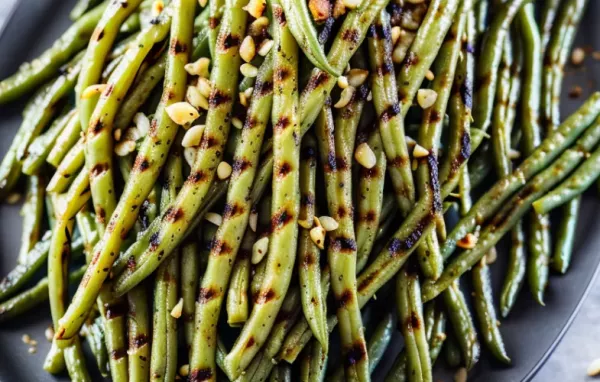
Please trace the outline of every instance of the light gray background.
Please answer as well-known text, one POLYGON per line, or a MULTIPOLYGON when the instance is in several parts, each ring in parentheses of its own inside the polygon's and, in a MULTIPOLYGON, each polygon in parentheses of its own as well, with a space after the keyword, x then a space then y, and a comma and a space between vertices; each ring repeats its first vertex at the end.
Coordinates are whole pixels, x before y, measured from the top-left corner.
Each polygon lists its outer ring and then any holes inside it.
MULTIPOLYGON (((565 336, 552 355, 533 380, 535 382, 558 381, 593 381, 594 378, 587 377, 586 370, 591 361, 600 357, 600 345, 598 341, 600 337, 600 278, 597 278, 578 315, 565 336)), ((19 0, 0 0, 0 32, 1 32, 10 14, 13 7, 19 0)), ((545 318, 539 317, 540 321, 545 318)))

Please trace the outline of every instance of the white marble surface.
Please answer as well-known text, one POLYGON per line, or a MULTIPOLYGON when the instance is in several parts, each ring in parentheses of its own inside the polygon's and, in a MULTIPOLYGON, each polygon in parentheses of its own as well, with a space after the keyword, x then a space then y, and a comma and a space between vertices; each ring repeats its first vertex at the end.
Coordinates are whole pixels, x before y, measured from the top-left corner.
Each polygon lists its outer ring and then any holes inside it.
MULTIPOLYGON (((590 381, 597 380, 586 375, 586 369, 593 359, 600 358, 600 278, 598 278, 586 299, 581 310, 560 344, 534 379, 535 382, 559 381, 590 381)), ((1 31, 13 6, 19 0, 0 0, 0 31, 1 31)))

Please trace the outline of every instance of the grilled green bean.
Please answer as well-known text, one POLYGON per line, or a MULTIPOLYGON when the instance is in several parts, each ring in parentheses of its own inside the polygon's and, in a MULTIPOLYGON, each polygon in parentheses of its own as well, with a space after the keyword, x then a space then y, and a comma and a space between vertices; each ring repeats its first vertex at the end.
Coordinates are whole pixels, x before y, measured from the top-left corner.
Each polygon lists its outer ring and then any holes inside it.
POLYGON ((406 57, 397 75, 398 90, 402 117, 406 116, 416 94, 419 89, 426 74, 436 57, 448 31, 452 25, 454 17, 457 11, 459 4, 459 0, 450 0, 446 1, 438 0, 433 0, 429 5, 426 15, 421 25, 406 57))
POLYGON ((61 116, 54 121, 47 131, 35 138, 32 142, 27 151, 27 156, 24 161, 22 170, 24 174, 31 176, 38 172, 46 160, 48 155, 54 146, 58 138, 67 126, 74 115, 74 112, 70 112, 61 116))
POLYGON ((17 264, 27 264, 29 254, 39 240, 41 235, 41 230, 43 222, 44 206, 44 181, 41 176, 35 175, 28 178, 26 199, 21 210, 21 214, 23 217, 23 228, 21 238, 21 245, 17 259, 17 264))
MULTIPOLYGON (((592 149, 600 139, 600 120, 596 120, 591 127, 587 129, 574 146, 564 151, 562 155, 541 172, 530 180, 513 196, 507 202, 503 201, 504 205, 483 229, 474 248, 464 251, 453 259, 446 267, 441 277, 435 282, 426 282, 423 288, 423 299, 429 301, 443 291, 457 278, 470 268, 497 243, 506 232, 515 225, 518 220, 529 210, 533 202, 542 195, 545 191, 561 181, 578 165, 583 162, 588 151, 592 149)), ((528 171, 524 171, 524 164, 540 153, 539 148, 534 155, 529 157, 516 171, 526 180, 528 171)), ((538 146, 542 149, 550 142, 555 142, 556 132, 538 146)), ((515 172, 511 176, 502 179, 493 186, 492 191, 500 184, 513 176, 515 172)), ((477 205, 484 199, 480 199, 478 203, 471 209, 470 214, 477 210, 477 205)), ((550 152, 546 152, 546 157, 554 156, 550 152)), ((566 137, 561 135, 561 140, 566 137)))
POLYGON ((226 303, 227 321, 230 326, 242 326, 244 322, 248 319, 249 309, 249 300, 248 291, 250 279, 250 272, 252 251, 252 247, 255 242, 256 236, 251 230, 247 230, 242 241, 240 248, 231 272, 231 278, 228 289, 226 303))
POLYGON ((456 339, 453 333, 448 331, 448 337, 445 345, 443 349, 445 354, 445 358, 446 362, 450 367, 454 368, 458 367, 461 363, 461 352, 456 339))
MULTIPOLYGON (((114 228, 105 232, 102 238, 95 248, 94 255, 98 260, 90 269, 85 286, 80 286, 77 291, 70 306, 62 320, 61 336, 68 338, 76 333, 81 324, 80 312, 89 309, 108 273, 100 270, 110 267, 116 258, 113 254, 118 253, 123 239, 135 222, 139 208, 150 192, 167 157, 166 153, 175 137, 178 128, 169 118, 164 108, 172 103, 183 100, 187 75, 183 68, 187 61, 189 52, 174 48, 169 50, 168 62, 164 90, 165 94, 171 94, 173 97, 164 97, 155 114, 156 129, 144 141, 139 151, 131 177, 127 183, 113 215, 107 225, 114 228)), ((194 13, 195 4, 193 0, 178 1, 173 13, 174 20, 172 24, 172 44, 179 43, 187 47, 191 45, 192 33, 191 19, 194 13)))
POLYGON ((552 31, 561 1, 559 0, 545 0, 541 8, 541 14, 539 26, 541 36, 542 54, 544 54, 550 41, 552 31))
POLYGON ((457 242, 473 229, 481 221, 487 220, 505 201, 511 195, 523 186, 532 177, 550 164, 568 147, 572 144, 583 131, 594 121, 600 110, 600 93, 595 93, 573 114, 552 134, 542 141, 535 151, 528 157, 507 177, 498 181, 492 188, 481 197, 466 216, 460 220, 448 236, 442 247, 443 258, 448 258, 455 248, 457 242))
POLYGON ((454 337, 461 350, 463 359, 467 368, 470 369, 477 363, 480 353, 480 348, 476 333, 470 312, 466 304, 464 296, 459 287, 458 281, 454 281, 443 293, 443 297, 447 310, 449 319, 454 330, 454 337))
POLYGON ((128 306, 127 319, 128 347, 127 351, 128 359, 128 377, 130 381, 145 381, 149 379, 149 369, 150 347, 149 339, 150 333, 150 315, 148 301, 147 284, 142 284, 133 289, 127 296, 128 306))
POLYGON ((85 324, 82 328, 82 332, 87 341, 91 351, 94 356, 99 371, 102 377, 106 378, 109 374, 108 365, 108 355, 105 344, 104 327, 102 317, 98 316, 93 322, 85 324))
POLYGON ((555 243, 555 248, 551 263, 552 268, 562 274, 566 273, 569 267, 574 244, 577 219, 577 217, 581 202, 581 198, 576 198, 566 204, 566 208, 562 208, 563 216, 559 223, 557 230, 557 239, 555 243))
POLYGON ((69 151, 77 142, 79 140, 81 131, 77 114, 73 113, 70 117, 68 122, 60 134, 56 139, 55 143, 52 147, 46 158, 46 161, 53 166, 57 168, 69 151))
POLYGON ((194 240, 183 244, 181 251, 181 263, 180 267, 181 273, 181 296, 183 300, 182 316, 183 318, 183 326, 186 345, 189 351, 193 340, 194 332, 194 317, 196 306, 196 298, 198 287, 205 269, 207 257, 200 258, 200 253, 198 245, 194 240))
POLYGON ((305 382, 325 382, 328 357, 328 353, 324 351, 321 344, 315 339, 311 343, 305 352, 301 365, 301 370, 300 381, 305 382))
POLYGON ((520 220, 511 231, 511 245, 509 253, 508 266, 500 297, 500 309, 503 317, 507 316, 515 303, 519 292, 522 286, 526 272, 526 256, 524 244, 525 239, 524 236, 522 223, 520 220))
POLYGON ((475 311, 479 321, 481 333, 483 340, 496 359, 504 363, 510 364, 511 361, 505 349, 503 340, 498 325, 499 322, 496 317, 492 292, 490 274, 485 255, 472 269, 472 275, 474 295, 473 294, 475 311))
POLYGON ((396 197, 402 213, 406 215, 415 201, 415 191, 407 146, 405 138, 404 124, 399 104, 394 68, 392 60, 392 47, 390 21, 387 12, 381 10, 370 29, 370 34, 368 40, 370 62, 372 73, 372 89, 375 109, 379 117, 379 129, 387 161, 390 165, 388 169, 396 197))

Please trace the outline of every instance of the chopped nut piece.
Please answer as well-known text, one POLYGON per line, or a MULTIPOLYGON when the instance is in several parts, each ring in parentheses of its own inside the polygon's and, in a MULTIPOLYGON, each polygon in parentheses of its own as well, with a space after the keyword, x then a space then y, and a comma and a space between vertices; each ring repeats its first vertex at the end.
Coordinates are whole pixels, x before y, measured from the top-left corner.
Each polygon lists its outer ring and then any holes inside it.
POLYGON ((399 26, 395 26, 391 28, 391 35, 392 45, 394 46, 400 37, 401 33, 401 29, 399 26))
POLYGON ((347 73, 348 83, 353 87, 357 88, 363 84, 366 80, 368 77, 369 73, 367 70, 361 69, 352 69, 347 73))
POLYGON ((247 62, 251 62, 254 57, 256 53, 256 47, 254 41, 254 39, 250 36, 246 36, 242 42, 241 46, 240 47, 240 55, 243 60, 247 62))
POLYGON ((152 5, 151 13, 152 17, 156 17, 160 15, 164 8, 164 2, 161 0, 155 0, 152 5))
POLYGON ((363 0, 343 0, 343 3, 346 8, 351 9, 355 9, 359 7, 361 5, 362 1, 363 0))
POLYGON ((180 318, 182 313, 183 305, 183 298, 180 298, 176 305, 173 308, 170 313, 171 316, 175 318, 180 318))
POLYGON ((511 148, 508 154, 509 159, 514 160, 520 158, 521 154, 520 151, 516 150, 511 148))
POLYGON ((255 242, 252 249, 252 253, 251 260, 252 264, 256 264, 260 263, 268 251, 269 241, 269 237, 265 236, 255 242))
POLYGON ((308 0, 308 6, 310 11, 313 19, 316 23, 320 23, 326 21, 330 17, 331 7, 329 0, 308 0))
POLYGON ((325 233, 325 231, 323 227, 318 226, 313 228, 310 231, 310 235, 311 239, 319 249, 324 249, 325 233))
POLYGON ((37 352, 37 348, 35 347, 31 347, 28 349, 28 353, 31 354, 35 354, 37 352))
POLYGON ((261 16, 255 20, 249 25, 248 30, 248 34, 255 37, 263 35, 264 30, 268 27, 269 23, 269 19, 265 16, 261 16))
POLYGON ((222 216, 216 213, 212 212, 208 212, 205 216, 205 220, 206 220, 217 226, 220 226, 222 223, 222 216))
POLYGON ((170 105, 165 108, 166 111, 169 116, 176 124, 181 125, 185 125, 191 123, 199 117, 199 113, 190 103, 186 102, 178 102, 170 105))
POLYGON ((437 98, 437 92, 431 89, 419 89, 417 93, 417 101, 419 105, 420 106, 424 109, 426 109, 432 106, 436 102, 437 98))
POLYGON ((269 39, 267 39, 263 41, 260 46, 258 52, 259 55, 264 57, 265 56, 268 54, 274 45, 274 41, 269 39))
POLYGON ((418 161, 415 159, 413 159, 411 163, 411 169, 412 171, 416 171, 418 167, 418 161))
POLYGON ((22 342, 26 344, 30 344, 31 340, 31 338, 28 334, 24 334, 22 337, 22 342))
POLYGON ((248 63, 245 63, 240 66, 240 72, 246 77, 255 78, 258 74, 258 69, 254 66, 248 63))
POLYGON ((235 117, 233 117, 231 122, 233 126, 237 128, 238 129, 242 129, 243 127, 243 123, 239 118, 235 117))
POLYGON ((421 158, 426 157, 429 155, 429 151, 420 145, 418 144, 416 144, 413 150, 413 157, 416 158, 421 158))
POLYGON ((120 141, 122 134, 122 130, 120 129, 115 129, 113 133, 113 137, 116 142, 120 141))
POLYGON ((348 78, 345 76, 339 76, 337 80, 337 84, 340 88, 344 89, 349 86, 348 78))
POLYGON ((107 88, 107 84, 94 84, 96 85, 91 85, 84 89, 84 90, 81 95, 81 99, 88 99, 96 95, 100 94, 107 88))
POLYGON ((208 110, 208 102, 207 98, 203 96, 201 92, 198 88, 193 86, 188 86, 186 93, 186 99, 194 108, 208 110))
POLYGON ((367 143, 363 142, 357 146, 355 153, 355 158, 359 164, 368 169, 373 168, 376 164, 377 160, 375 155, 373 151, 367 143))
POLYGON ((198 148, 196 147, 185 147, 184 150, 184 157, 186 161, 187 164, 191 167, 192 167, 196 159, 197 154, 198 152, 198 148))
POLYGON ((435 78, 435 77, 434 73, 430 70, 428 70, 425 76, 429 81, 433 81, 435 78))
POLYGON ((150 129, 150 122, 149 118, 143 113, 139 112, 134 115, 133 121, 142 137, 145 137, 148 133, 150 129))
POLYGON ((52 342, 54 337, 54 330, 52 326, 48 326, 45 331, 44 334, 46 339, 50 342, 52 342))
POLYGON ((493 264, 497 259, 497 252, 494 246, 492 249, 488 251, 488 252, 485 257, 485 260, 488 265, 491 264, 493 264))
POLYGON ((200 57, 196 62, 185 64, 184 69, 191 75, 196 75, 201 77, 208 78, 209 77, 209 73, 210 59, 205 57, 200 57))
POLYGON ((477 238, 474 234, 470 233, 468 233, 468 234, 457 242, 457 246, 464 249, 470 249, 474 248, 477 243, 477 238))
POLYGON ((126 156, 134 151, 135 151, 136 145, 135 141, 131 140, 126 140, 117 143, 114 148, 114 151, 116 155, 122 157, 126 156))
POLYGON ((198 0, 199 4, 202 8, 206 7, 206 6, 208 2, 208 0, 198 0))
POLYGON ((239 99, 239 102, 242 106, 247 107, 248 105, 248 100, 244 92, 240 92, 238 95, 239 99))
POLYGON ((254 87, 250 87, 248 88, 243 92, 245 96, 249 99, 250 99, 254 90, 254 87))
POLYGON ((348 104, 352 99, 354 95, 355 91, 355 87, 349 86, 342 90, 340 97, 340 98, 336 104, 333 106, 336 108, 342 108, 348 105, 348 104))
POLYGON ((211 85, 210 81, 206 78, 202 77, 200 77, 196 86, 198 89, 201 95, 208 99, 210 96, 211 89, 211 85))
POLYGON ((187 148, 190 147, 195 147, 200 145, 203 133, 205 129, 205 125, 196 125, 187 130, 182 140, 182 146, 187 148))
POLYGON ((585 54, 585 50, 579 47, 576 48, 572 50, 571 59, 572 64, 578 66, 582 64, 584 62, 586 53, 585 54))
POLYGON ((223 180, 229 178, 232 172, 232 168, 230 164, 224 161, 223 161, 221 162, 220 162, 217 168, 217 175, 219 179, 223 180))
POLYGON ((257 19, 262 16, 266 6, 266 1, 264 0, 250 0, 248 4, 244 7, 242 8, 245 10, 252 16, 257 19))
POLYGON ((249 223, 248 223, 250 227, 253 232, 256 232, 257 228, 258 218, 258 214, 256 210, 254 209, 253 208, 249 216, 249 223))
POLYGON ((13 192, 6 197, 6 203, 10 205, 13 205, 18 203, 21 199, 21 194, 17 193, 18 192, 13 192))
POLYGON ((298 224, 302 227, 306 229, 308 229, 312 228, 313 224, 313 222, 308 222, 307 220, 299 219, 298 222, 298 224))
POLYGON ((578 98, 582 95, 583 91, 582 87, 577 85, 571 88, 568 94, 570 98, 578 98))
POLYGON ((338 18, 346 13, 346 7, 343 0, 335 0, 333 7, 333 15, 334 19, 338 19, 338 18))
POLYGON ((179 374, 183 377, 187 377, 189 374, 189 364, 184 364, 186 365, 182 365, 179 370, 179 374))
POLYGON ((590 364, 587 369, 587 372, 588 376, 595 376, 600 375, 600 358, 593 360, 590 364))
POLYGON ((329 216, 321 216, 319 219, 320 222, 322 227, 327 231, 332 231, 336 230, 339 226, 339 223, 333 218, 329 216))

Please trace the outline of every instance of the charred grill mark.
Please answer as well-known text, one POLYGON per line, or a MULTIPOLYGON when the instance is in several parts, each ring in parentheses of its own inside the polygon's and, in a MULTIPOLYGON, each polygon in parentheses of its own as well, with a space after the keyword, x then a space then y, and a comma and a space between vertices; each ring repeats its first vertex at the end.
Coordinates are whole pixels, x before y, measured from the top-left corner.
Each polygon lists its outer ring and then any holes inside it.
POLYGON ((244 206, 238 203, 226 203, 224 207, 223 216, 223 220, 227 220, 240 215, 244 213, 246 211, 245 210, 244 206))
POLYGON ((96 120, 92 122, 92 123, 89 130, 90 130, 92 134, 97 134, 101 132, 104 126, 103 122, 100 120, 96 120))
POLYGON ((105 304, 105 317, 108 321, 109 320, 124 316, 127 312, 127 305, 122 301, 120 301, 120 302, 112 304, 105 304))
POLYGON ((214 88, 211 92, 209 98, 209 107, 214 108, 216 108, 225 104, 231 102, 231 97, 227 94, 223 92, 216 88, 214 88))
POLYGON ((125 349, 116 349, 111 352, 111 358, 114 360, 118 360, 122 358, 127 354, 125 349))
POLYGON ((377 178, 381 175, 378 167, 376 166, 375 166, 370 169, 361 166, 360 171, 361 177, 366 179, 370 179, 377 178))
POLYGON ((394 238, 389 242, 388 246, 388 250, 392 258, 402 257, 406 255, 406 252, 413 248, 421 238, 423 235, 425 228, 432 222, 433 218, 432 214, 428 214, 420 220, 415 226, 415 227, 406 238, 394 238))
POLYGON ((210 301, 218 296, 218 292, 215 290, 211 288, 201 288, 199 294, 198 301, 200 304, 204 304, 210 301))
POLYGON ((220 19, 215 17, 210 17, 209 20, 209 28, 212 29, 216 29, 220 24, 220 19))
POLYGON ((218 45, 220 46, 221 50, 225 51, 231 48, 233 48, 238 47, 240 42, 239 40, 239 36, 229 34, 222 38, 218 45))
POLYGON ((430 113, 429 114, 429 122, 430 124, 434 124, 440 121, 441 120, 441 116, 439 112, 436 110, 431 109, 430 113))
POLYGON ((187 44, 183 43, 176 38, 173 38, 170 43, 170 49, 169 53, 172 55, 175 55, 187 52, 187 44))
POLYGON ((378 40, 383 39, 386 34, 384 29, 382 25, 380 24, 374 24, 370 25, 367 32, 367 36, 368 38, 372 38, 378 40))
POLYGON ((421 325, 420 326, 420 321, 418 316, 416 312, 412 311, 411 312, 410 317, 407 318, 406 325, 408 331, 412 331, 415 329, 419 329, 421 325))
POLYGON ((155 251, 158 247, 160 244, 160 232, 154 232, 150 237, 149 243, 150 241, 150 247, 149 247, 151 251, 155 251))
POLYGON ((252 163, 248 160, 245 158, 236 158, 233 163, 232 170, 233 168, 233 174, 234 176, 238 176, 244 172, 251 167, 252 167, 252 163))
POLYGON ((211 245, 211 255, 216 256, 225 255, 230 254, 233 250, 233 248, 229 246, 225 240, 217 240, 216 238, 212 240, 211 245))
POLYGON ((134 256, 132 255, 128 258, 126 266, 128 270, 133 271, 136 269, 137 264, 134 256))
POLYGON ((416 53, 412 51, 410 51, 407 55, 404 61, 404 66, 405 68, 409 68, 411 66, 418 64, 420 60, 416 53))
POLYGON ((390 105, 381 113, 380 118, 381 122, 387 122, 401 113, 400 105, 396 103, 397 104, 390 105))
POLYGON ((147 158, 138 156, 135 161, 134 166, 135 171, 138 172, 143 172, 149 168, 150 167, 150 163, 147 158))
POLYGON ((394 73, 393 61, 389 60, 385 60, 382 64, 378 66, 376 71, 377 75, 377 76, 381 77, 394 73))
POLYGON ((315 198, 314 194, 310 193, 311 194, 303 194, 301 197, 301 201, 300 199, 301 206, 306 207, 313 206, 315 202, 315 198))
POLYGON ((256 305, 257 304, 263 304, 268 302, 272 300, 276 297, 275 291, 273 289, 269 288, 269 289, 265 291, 261 291, 255 300, 256 305))
POLYGON ((277 67, 274 73, 274 79, 276 83, 278 82, 282 82, 289 78, 291 74, 290 70, 288 68, 284 67, 277 67))
POLYGON ((195 382, 199 382, 208 380, 212 379, 213 375, 212 370, 211 368, 204 368, 202 369, 192 370, 191 374, 190 372, 189 380, 195 382))
POLYGON ((190 174, 187 179, 187 182, 192 183, 198 183, 204 181, 208 179, 208 175, 203 171, 202 170, 191 173, 190 174))
POLYGON ((338 309, 343 309, 349 304, 350 304, 353 298, 353 293, 351 289, 346 289, 336 298, 337 302, 338 309))
POLYGON ((306 92, 310 93, 314 91, 326 83, 330 79, 330 75, 326 72, 322 71, 320 71, 315 75, 311 76, 310 80, 306 86, 306 92))
POLYGON ((110 166, 106 163, 98 163, 100 164, 96 164, 90 171, 90 176, 93 178, 97 177, 104 173, 104 172, 108 171, 109 167, 110 166))
POLYGON ((92 37, 92 40, 99 41, 103 38, 104 34, 104 30, 102 29, 96 28, 92 37))
POLYGON ((357 249, 356 241, 352 238, 340 237, 330 238, 330 245, 334 251, 341 253, 349 254, 356 253, 357 249))
POLYGON ((275 18, 280 25, 283 26, 286 24, 286 19, 285 15, 281 6, 280 6, 273 8, 274 16, 275 18))
POLYGON ((253 96, 263 97, 269 94, 273 91, 273 82, 271 81, 258 81, 255 86, 253 94, 253 96))
POLYGON ((271 232, 274 232, 285 227, 287 224, 291 223, 294 217, 292 212, 288 211, 284 206, 284 209, 274 214, 271 218, 271 232))
POLYGON ((274 129, 276 132, 280 132, 285 129, 290 125, 290 120, 288 116, 282 114, 275 124, 274 129))
POLYGON ((174 223, 181 219, 184 215, 184 211, 180 208, 169 207, 166 212, 164 220, 174 223))
POLYGON ((365 358, 366 354, 365 344, 362 342, 357 342, 347 351, 345 359, 345 365, 348 367, 354 365, 359 362, 365 358))
POLYGON ((341 35, 342 40, 348 42, 351 47, 353 47, 357 45, 359 41, 360 35, 359 31, 356 29, 347 29, 342 32, 342 37, 341 35))
POLYGON ((130 338, 129 344, 129 348, 132 349, 138 349, 143 346, 149 343, 148 338, 145 334, 140 334, 132 338, 130 338))
POLYGON ((288 162, 284 162, 282 163, 278 163, 276 166, 276 174, 278 178, 283 178, 289 174, 292 170, 292 166, 288 162))
POLYGON ((368 211, 360 217, 361 221, 369 222, 371 223, 376 221, 377 217, 377 213, 373 210, 370 210, 368 211))
POLYGON ((311 268, 316 262, 317 260, 313 252, 306 252, 303 257, 301 264, 301 266, 305 269, 311 268))

